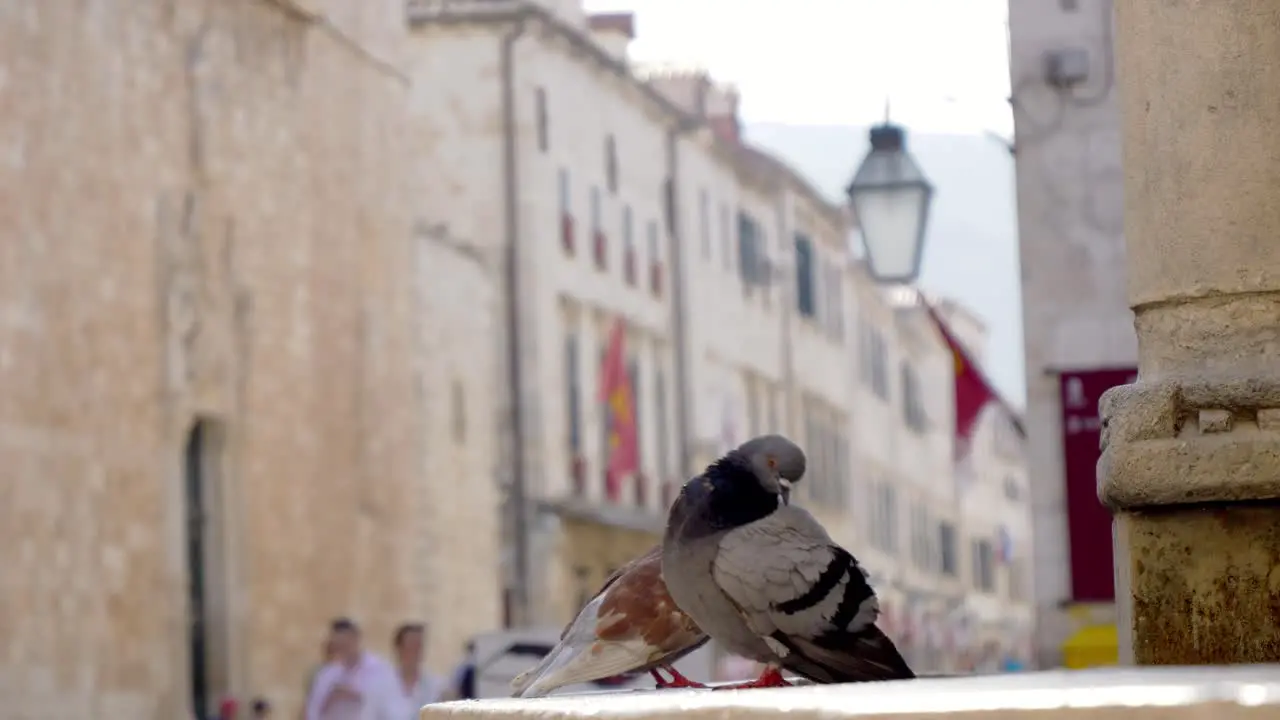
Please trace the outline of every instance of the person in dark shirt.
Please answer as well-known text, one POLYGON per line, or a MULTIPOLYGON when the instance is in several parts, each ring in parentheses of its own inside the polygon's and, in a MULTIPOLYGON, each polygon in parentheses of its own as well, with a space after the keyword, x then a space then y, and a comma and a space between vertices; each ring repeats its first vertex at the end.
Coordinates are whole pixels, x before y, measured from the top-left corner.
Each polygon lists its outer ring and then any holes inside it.
POLYGON ((464 658, 454 672, 451 691, 449 699, 453 700, 476 699, 476 666, 475 645, 474 641, 468 641, 465 646, 464 658))
POLYGON ((253 700, 251 706, 251 720, 269 720, 271 713, 271 707, 269 702, 265 698, 259 697, 253 700))

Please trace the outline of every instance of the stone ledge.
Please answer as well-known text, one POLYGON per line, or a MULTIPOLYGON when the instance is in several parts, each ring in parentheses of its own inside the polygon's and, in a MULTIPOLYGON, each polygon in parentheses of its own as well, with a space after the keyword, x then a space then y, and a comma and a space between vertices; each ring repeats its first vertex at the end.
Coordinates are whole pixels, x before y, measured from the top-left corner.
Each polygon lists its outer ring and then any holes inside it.
POLYGON ((682 690, 610 692, 526 700, 503 699, 457 702, 427 706, 421 710, 420 719, 472 718, 476 720, 629 719, 669 718, 753 720, 786 714, 790 720, 845 717, 875 718, 892 716, 898 719, 967 713, 999 713, 1003 717, 1041 718, 1066 716, 1134 720, 1138 718, 1280 718, 1280 665, 1160 668, 1116 668, 874 683, 731 691, 682 690))

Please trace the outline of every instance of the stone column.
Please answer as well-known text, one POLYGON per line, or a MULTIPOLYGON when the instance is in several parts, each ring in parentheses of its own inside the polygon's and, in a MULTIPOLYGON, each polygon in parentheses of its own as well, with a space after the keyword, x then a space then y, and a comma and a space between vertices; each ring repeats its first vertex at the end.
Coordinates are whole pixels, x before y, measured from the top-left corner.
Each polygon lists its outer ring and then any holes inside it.
POLYGON ((1280 661, 1280 357, 1280 3, 1275 0, 1116 0, 1118 78, 1124 134, 1126 234, 1131 301, 1140 348, 1140 382, 1111 391, 1102 401, 1104 455, 1099 465, 1099 495, 1115 514, 1116 569, 1122 657, 1141 665, 1280 661))

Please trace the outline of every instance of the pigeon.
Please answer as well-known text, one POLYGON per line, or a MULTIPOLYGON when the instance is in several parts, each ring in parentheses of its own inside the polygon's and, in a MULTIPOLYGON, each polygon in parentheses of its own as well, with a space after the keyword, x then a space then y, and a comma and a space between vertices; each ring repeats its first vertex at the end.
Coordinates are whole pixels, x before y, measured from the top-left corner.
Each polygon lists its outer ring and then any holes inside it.
POLYGON ((878 601, 863 569, 848 551, 836 544, 810 513, 790 503, 791 486, 805 474, 805 455, 797 445, 780 435, 766 435, 750 440, 707 467, 703 474, 688 481, 671 507, 663 544, 662 567, 669 591, 681 609, 728 651, 766 664, 759 679, 729 688, 789 686, 780 671, 785 669, 818 683, 831 683, 912 678, 916 677, 891 641, 875 624, 879 614, 878 601))
POLYGON ((558 643, 539 664, 513 679, 511 684, 515 697, 541 697, 560 687, 602 679, 629 672, 650 672, 659 688, 700 688, 705 686, 688 679, 672 667, 676 661, 705 644, 708 638, 688 616, 679 609, 668 593, 661 574, 661 545, 657 545, 647 553, 614 572, 595 595, 564 630, 558 643), (672 676, 669 681, 659 673, 660 668, 672 676))

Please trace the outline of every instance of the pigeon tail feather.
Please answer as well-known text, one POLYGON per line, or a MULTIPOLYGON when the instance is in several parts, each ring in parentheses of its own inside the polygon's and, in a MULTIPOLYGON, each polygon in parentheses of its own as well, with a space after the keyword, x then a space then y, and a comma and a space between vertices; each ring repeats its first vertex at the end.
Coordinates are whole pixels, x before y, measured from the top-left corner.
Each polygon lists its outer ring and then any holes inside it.
POLYGON ((640 639, 618 642, 600 642, 584 647, 560 647, 551 662, 518 696, 523 698, 542 697, 554 690, 565 686, 607 678, 644 667, 651 663, 653 648, 640 639))
POLYGON ((513 697, 520 697, 523 692, 529 687, 537 677, 543 673, 548 665, 554 661, 560 647, 556 646, 533 667, 517 675, 511 680, 510 685, 513 691, 513 697))

